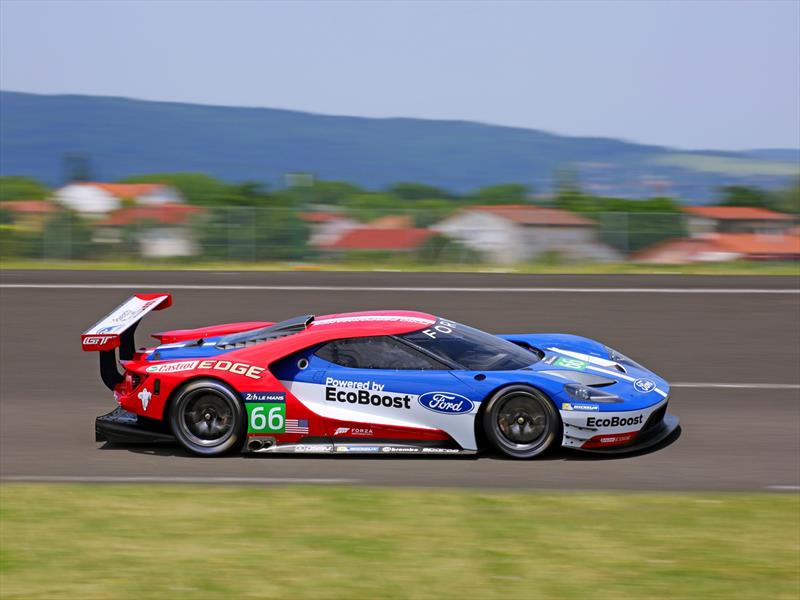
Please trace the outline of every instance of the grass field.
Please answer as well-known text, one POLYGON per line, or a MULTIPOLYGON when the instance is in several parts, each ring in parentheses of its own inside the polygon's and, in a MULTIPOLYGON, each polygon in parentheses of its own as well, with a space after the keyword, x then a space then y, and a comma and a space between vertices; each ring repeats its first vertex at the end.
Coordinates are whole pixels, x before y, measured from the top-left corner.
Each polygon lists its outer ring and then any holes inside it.
POLYGON ((0 596, 7 599, 271 598, 280 599, 331 598, 444 598, 671 599, 797 599, 800 592, 800 499, 799 495, 549 493, 516 493, 327 487, 249 488, 137 485, 3 484, 0 489, 0 596))
POLYGON ((113 270, 136 271, 161 270, 214 271, 390 271, 417 272, 482 272, 538 274, 665 274, 708 275, 783 275, 800 276, 800 262, 733 262, 680 265, 656 265, 629 263, 604 263, 558 264, 533 263, 504 267, 470 264, 422 264, 408 261, 394 260, 383 262, 353 262, 310 264, 282 263, 188 262, 150 260, 135 262, 71 261, 50 261, 2 259, 0 263, 0 269, 63 270, 113 270))

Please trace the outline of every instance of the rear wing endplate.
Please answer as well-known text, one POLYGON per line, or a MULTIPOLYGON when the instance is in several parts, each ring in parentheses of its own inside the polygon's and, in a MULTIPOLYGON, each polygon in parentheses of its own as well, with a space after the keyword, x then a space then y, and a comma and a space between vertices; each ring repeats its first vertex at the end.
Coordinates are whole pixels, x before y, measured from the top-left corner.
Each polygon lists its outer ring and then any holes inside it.
POLYGON ((171 294, 136 294, 94 325, 81 335, 82 350, 87 351, 103 351, 112 350, 120 346, 124 338, 130 338, 131 344, 134 331, 138 323, 145 315, 154 310, 161 310, 171 306, 172 302, 171 294))

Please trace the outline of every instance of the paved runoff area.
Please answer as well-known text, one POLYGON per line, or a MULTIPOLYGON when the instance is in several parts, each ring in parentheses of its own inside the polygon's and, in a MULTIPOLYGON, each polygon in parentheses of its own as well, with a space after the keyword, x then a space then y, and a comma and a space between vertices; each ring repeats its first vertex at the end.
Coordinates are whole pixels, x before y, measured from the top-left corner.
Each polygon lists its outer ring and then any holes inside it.
POLYGON ((407 486, 453 486, 482 488, 800 491, 800 281, 795 277, 679 276, 549 276, 503 274, 252 272, 1 271, 0 276, 0 477, 4 480, 250 483, 344 483, 407 486), (81 352, 80 333, 136 291, 172 291, 174 307, 149 315, 139 327, 137 342, 144 346, 148 332, 243 320, 280 320, 300 314, 391 308, 422 310, 495 332, 568 332, 598 339, 657 371, 673 384, 669 411, 681 417, 682 436, 656 451, 633 456, 599 457, 559 450, 537 461, 513 461, 490 455, 473 458, 431 457, 323 457, 235 456, 219 459, 192 458, 177 447, 115 447, 94 443, 94 416, 110 411, 115 402, 100 380, 96 354, 81 352))

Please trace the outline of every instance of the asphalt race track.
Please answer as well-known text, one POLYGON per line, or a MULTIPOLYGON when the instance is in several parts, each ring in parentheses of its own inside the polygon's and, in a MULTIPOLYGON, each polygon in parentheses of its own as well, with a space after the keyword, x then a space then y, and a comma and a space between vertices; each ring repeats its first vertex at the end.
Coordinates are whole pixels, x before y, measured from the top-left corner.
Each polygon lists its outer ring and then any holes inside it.
POLYGON ((149 480, 271 482, 351 482, 382 485, 505 488, 723 490, 799 490, 800 481, 800 282, 793 277, 537 276, 490 274, 339 273, 271 273, 44 271, 4 271, 0 273, 0 476, 5 479, 149 480), (678 439, 654 452, 628 457, 598 457, 558 450, 542 460, 520 462, 487 455, 476 458, 341 457, 230 457, 210 460, 190 457, 177 448, 112 447, 94 443, 93 418, 113 408, 113 399, 100 381, 96 355, 80 350, 79 334, 135 291, 173 291, 174 308, 149 315, 139 329, 138 344, 144 344, 146 332, 241 320, 279 320, 299 314, 387 308, 420 309, 499 333, 562 331, 597 338, 657 371, 673 383, 670 411, 680 416, 684 430, 678 439))

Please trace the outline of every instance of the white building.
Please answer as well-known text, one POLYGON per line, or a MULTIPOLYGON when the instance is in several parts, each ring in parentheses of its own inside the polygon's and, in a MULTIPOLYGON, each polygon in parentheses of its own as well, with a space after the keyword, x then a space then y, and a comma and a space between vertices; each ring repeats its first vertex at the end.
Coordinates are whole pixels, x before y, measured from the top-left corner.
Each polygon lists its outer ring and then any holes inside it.
POLYGON ((526 205, 478 205, 468 207, 435 225, 433 229, 482 253, 491 261, 502 264, 510 264, 533 260, 546 253, 556 253, 569 259, 604 261, 620 260, 621 256, 616 250, 598 240, 596 234, 596 223, 580 216, 564 210, 526 205))
POLYGON ((159 205, 181 203, 183 199, 179 192, 173 187, 156 183, 126 184, 91 182, 74 182, 61 188, 55 192, 55 198, 60 204, 83 214, 100 216, 122 207, 122 200, 129 200, 138 205, 159 205))

